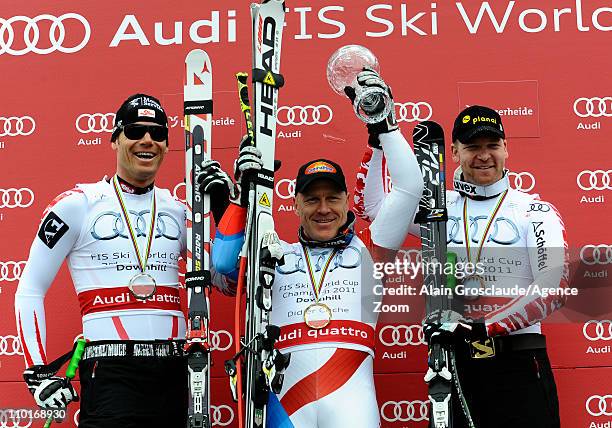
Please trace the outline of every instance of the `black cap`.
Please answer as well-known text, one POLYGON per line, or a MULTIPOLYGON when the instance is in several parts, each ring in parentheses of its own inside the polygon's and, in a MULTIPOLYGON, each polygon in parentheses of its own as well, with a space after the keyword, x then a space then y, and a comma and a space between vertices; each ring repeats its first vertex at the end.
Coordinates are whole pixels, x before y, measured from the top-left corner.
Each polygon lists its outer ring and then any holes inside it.
POLYGON ((494 109, 482 106, 474 105, 465 109, 459 114, 455 120, 452 133, 453 142, 457 140, 462 143, 465 143, 479 135, 490 135, 505 139, 505 134, 500 115, 494 109))
POLYGON ((324 159, 316 159, 301 166, 298 172, 296 180, 295 192, 296 194, 302 192, 309 184, 318 179, 328 179, 334 182, 341 190, 346 192, 347 189, 344 175, 340 166, 336 163, 330 160, 324 159))
POLYGON ((135 122, 144 121, 156 123, 161 125, 167 127, 167 116, 159 100, 152 96, 140 93, 129 96, 123 103, 116 114, 111 141, 115 141, 121 132, 124 126, 135 122))

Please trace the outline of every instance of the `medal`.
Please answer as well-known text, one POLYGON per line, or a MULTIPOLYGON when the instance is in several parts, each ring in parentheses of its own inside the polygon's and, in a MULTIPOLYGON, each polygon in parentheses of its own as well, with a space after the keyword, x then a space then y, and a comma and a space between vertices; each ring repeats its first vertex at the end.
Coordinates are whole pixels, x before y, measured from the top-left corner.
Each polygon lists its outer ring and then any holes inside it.
POLYGON ((326 327, 331 322, 332 316, 332 312, 330 308, 326 305, 322 303, 317 302, 310 305, 305 309, 304 314, 304 320, 307 326, 313 329, 321 329, 326 327))
POLYGON ((139 273, 132 277, 129 282, 128 287, 130 291, 136 298, 141 300, 145 300, 149 298, 155 294, 156 290, 156 282, 154 278, 150 275, 146 273, 139 273))
POLYGON ((156 207, 155 189, 153 189, 151 210, 150 208, 151 218, 150 225, 146 239, 147 244, 144 254, 140 251, 137 242, 137 236, 130 220, 129 213, 122 196, 122 195, 116 174, 113 178, 113 185, 125 223, 129 232, 130 238, 134 248, 140 272, 132 277, 129 282, 128 287, 136 299, 145 300, 156 294, 156 282, 152 275, 145 273, 154 235, 156 218, 157 214, 156 207))
POLYGON ((332 316, 332 310, 325 304, 319 302, 320 296, 320 292, 322 288, 327 271, 337 251, 335 248, 325 263, 318 285, 317 284, 311 264, 310 255, 307 248, 303 245, 303 249, 310 280, 315 296, 315 302, 307 307, 304 311, 304 320, 307 326, 313 329, 321 329, 327 326, 331 322, 332 316))
MULTIPOLYGON (((487 240, 491 226, 503 203, 508 192, 508 189, 501 194, 486 226, 479 245, 474 265, 476 266, 480 260, 484 244, 487 240)), ((471 249, 469 233, 469 221, 467 205, 468 199, 469 198, 465 197, 463 209, 463 217, 464 239, 466 247, 467 257, 468 263, 471 263, 471 249)), ((476 274, 466 275, 463 281, 464 289, 485 288, 486 284, 484 278, 481 276, 476 274)), ((478 294, 472 295, 465 293, 464 298, 468 300, 476 300, 480 297, 478 294)))

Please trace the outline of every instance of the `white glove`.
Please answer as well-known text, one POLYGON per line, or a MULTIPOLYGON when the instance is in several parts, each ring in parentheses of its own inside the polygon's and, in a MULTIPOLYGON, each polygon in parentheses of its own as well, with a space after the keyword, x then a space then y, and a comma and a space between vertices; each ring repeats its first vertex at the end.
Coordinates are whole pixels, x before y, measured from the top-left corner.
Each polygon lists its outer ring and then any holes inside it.
POLYGON ((36 403, 41 407, 45 409, 62 409, 67 407, 68 403, 79 400, 78 395, 71 383, 69 379, 57 377, 55 376, 44 380, 35 388, 33 393, 36 403))

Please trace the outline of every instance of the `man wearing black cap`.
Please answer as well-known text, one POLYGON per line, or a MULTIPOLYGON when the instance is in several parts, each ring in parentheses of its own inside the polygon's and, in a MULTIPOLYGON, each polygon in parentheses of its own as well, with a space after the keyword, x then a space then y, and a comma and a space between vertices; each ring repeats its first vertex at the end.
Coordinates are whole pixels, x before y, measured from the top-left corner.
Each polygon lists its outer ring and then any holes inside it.
MULTIPOLYGON (((464 269, 462 282, 456 289, 459 313, 444 311, 429 315, 424 322, 425 337, 429 338, 435 332, 440 332, 455 343, 458 376, 471 418, 476 427, 559 427, 559 409, 555 383, 547 353, 545 337, 541 333, 540 322, 563 305, 567 294, 567 269, 565 233, 563 222, 554 206, 539 199, 539 195, 523 193, 510 188, 505 164, 508 154, 505 132, 499 113, 487 107, 471 106, 462 111, 455 120, 452 135, 452 159, 460 165, 454 173, 454 191, 447 191, 448 224, 448 250, 457 253, 459 263, 473 263, 474 269, 464 269)), ((374 155, 364 163, 371 171, 360 171, 366 176, 365 187, 358 202, 364 217, 370 220, 377 218, 377 202, 384 193, 382 181, 372 171, 380 168, 382 155, 374 155)), ((453 396, 453 427, 470 427, 455 390, 453 396)), ((410 233, 418 235, 418 227, 412 226, 410 233)))
MULTIPOLYGON (((69 380, 55 375, 58 367, 47 360, 44 297, 63 261, 67 260, 82 314, 83 336, 88 341, 79 369, 82 396, 79 427, 104 427, 185 426, 187 411, 187 371, 181 344, 186 328, 179 297, 179 259, 186 249, 185 208, 168 190, 155 187, 154 180, 168 150, 168 130, 166 114, 158 99, 144 94, 136 94, 126 99, 117 112, 111 142, 117 161, 115 174, 96 183, 81 184, 57 197, 46 209, 15 296, 17 325, 26 361, 25 380, 38 405, 47 409, 62 408, 78 397, 69 380)), ((226 283, 217 275, 214 283, 227 292, 226 283)))
MULTIPOLYGON (((271 323, 282 328, 276 347, 291 354, 291 363, 285 372, 282 390, 278 396, 271 395, 268 407, 268 427, 322 428, 331 427, 373 428, 380 424, 373 377, 374 333, 378 314, 374 312, 374 293, 373 262, 394 253, 401 245, 407 233, 409 224, 401 216, 414 214, 423 185, 414 154, 399 130, 393 112, 387 120, 370 127, 370 144, 375 144, 387 154, 390 173, 394 181, 394 188, 382 201, 378 219, 361 232, 354 231, 355 215, 349 210, 348 193, 344 175, 341 166, 330 159, 317 159, 305 163, 298 170, 295 189, 295 211, 300 220, 296 243, 282 242, 285 263, 277 268, 272 290, 271 323)), ((213 247, 213 261, 218 271, 233 276, 242 241, 230 240, 236 233, 236 227, 227 226, 238 218, 244 225, 244 209, 231 203, 221 222, 213 247)), ((389 90, 378 76, 369 71, 368 78, 362 85, 374 85, 389 90)))

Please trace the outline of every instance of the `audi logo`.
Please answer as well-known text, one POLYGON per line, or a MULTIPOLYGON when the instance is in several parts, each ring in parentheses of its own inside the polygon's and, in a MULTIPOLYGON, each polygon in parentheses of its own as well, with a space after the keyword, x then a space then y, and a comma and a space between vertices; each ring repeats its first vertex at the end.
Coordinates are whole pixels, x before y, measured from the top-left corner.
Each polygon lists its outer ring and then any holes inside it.
POLYGON ((278 197, 285 200, 293 198, 295 194, 295 179, 281 179, 276 183, 275 188, 275 192, 278 197))
POLYGON ((173 192, 173 197, 183 203, 186 203, 186 185, 184 182, 180 182, 174 187, 173 192), (183 195, 179 195, 179 191, 181 194, 183 195))
POLYGON ((20 417, 26 413, 20 410, 22 409, 0 409, 0 428, 28 428, 32 426, 33 420, 31 416, 27 418, 20 417))
POLYGON ((115 113, 83 113, 76 118, 75 122, 75 126, 78 131, 83 134, 90 133, 95 133, 112 132, 115 118, 115 113))
POLYGON ((590 341, 596 341, 600 340, 607 341, 612 340, 612 320, 589 320, 584 324, 583 329, 583 334, 586 339, 590 341))
POLYGON ((612 245, 600 244, 598 245, 586 245, 581 248, 580 254, 580 258, 583 263, 587 265, 594 265, 598 264, 601 265, 608 264, 612 263, 612 245))
POLYGON ((536 183, 535 178, 531 173, 527 172, 521 172, 517 173, 513 172, 509 172, 508 175, 510 182, 510 186, 516 190, 523 192, 530 192, 534 188, 536 183))
POLYGON ((16 16, 6 19, 0 18, 0 55, 4 53, 17 56, 24 55, 30 52, 42 55, 48 54, 57 50, 64 53, 73 53, 82 49, 89 41, 91 34, 91 29, 87 20, 82 16, 76 13, 67 13, 57 17, 52 15, 46 14, 39 15, 33 18, 25 16, 16 16), (69 20, 74 20, 80 22, 85 30, 82 41, 73 46, 64 46, 66 32, 65 23, 69 20), (48 41, 40 44, 51 46, 44 48, 39 48, 38 44, 41 39, 38 23, 42 21, 49 21, 51 24, 48 31, 48 41), (23 32, 23 42, 17 41, 16 45, 20 46, 25 44, 25 47, 21 49, 13 49, 13 44, 15 41, 15 32, 12 25, 18 22, 26 23, 23 32))
POLYGON ((230 406, 226 405, 218 405, 220 406, 210 405, 210 415, 212 426, 228 426, 233 422, 234 418, 234 411, 230 406))
POLYGON ((598 97, 588 98, 583 97, 576 99, 573 105, 573 108, 576 115, 583 118, 588 117, 612 117, 612 97, 607 96, 602 98, 598 97))
POLYGON ((413 325, 399 325, 395 326, 391 325, 387 325, 380 329, 379 334, 379 339, 382 344, 386 346, 410 346, 426 345, 422 328, 419 324, 413 325))
POLYGON ((433 109, 429 103, 420 101, 415 103, 411 102, 401 103, 395 103, 396 120, 399 122, 406 122, 425 121, 431 118, 433 113, 433 109))
POLYGON ((414 266, 418 265, 422 260, 422 255, 420 250, 414 249, 410 249, 406 250, 398 250, 397 254, 396 259, 406 261, 409 265, 414 266))
POLYGON ((297 125, 324 125, 330 123, 333 117, 333 111, 328 105, 319 105, 315 106, 311 105, 306 106, 283 106, 278 108, 277 123, 282 126, 297 125))
POLYGON ((5 336, 0 336, 0 355, 12 356, 17 355, 23 355, 23 351, 21 345, 19 337, 11 335, 5 336))
POLYGON ((606 170, 608 171, 600 170, 583 170, 578 174, 577 179, 577 184, 580 189, 585 190, 612 190, 612 187, 610 187, 610 173, 612 173, 612 170, 606 170))
POLYGON ((211 329, 209 338, 212 350, 222 351, 226 351, 232 346, 233 342, 233 338, 231 334, 226 330, 212 331, 211 329), (227 340, 227 342, 224 341, 227 340), (224 344, 227 343, 227 345, 224 344))
POLYGON ((428 401, 415 400, 411 401, 401 400, 403 401, 388 401, 383 404, 380 409, 381 418, 387 422, 406 422, 411 421, 416 422, 428 420, 428 401))
POLYGON ((29 116, 16 117, 15 115, 10 117, 0 117, 0 137, 11 136, 27 136, 32 134, 36 128, 36 124, 33 118, 29 116))
POLYGON ((602 396, 598 395, 594 395, 589 397, 586 401, 585 406, 588 413, 592 416, 612 416, 612 395, 608 394, 602 396))
POLYGON ((19 280, 26 263, 25 261, 0 261, 0 281, 5 281, 10 282, 19 280))
POLYGON ((10 188, 4 189, 0 188, 0 208, 26 208, 32 205, 34 201, 34 194, 32 190, 28 188, 10 188))

